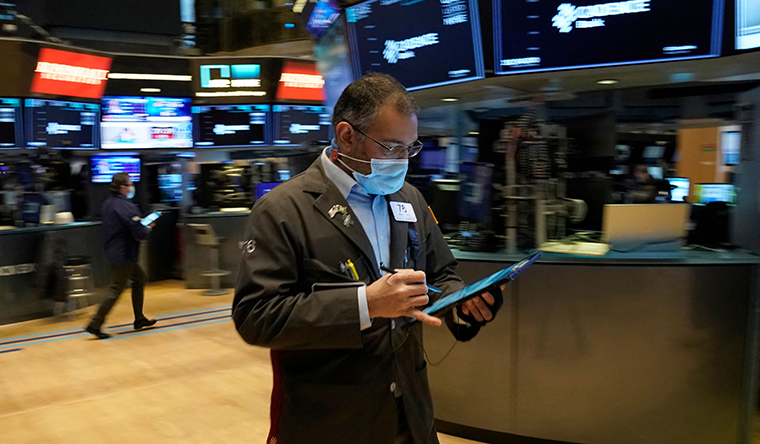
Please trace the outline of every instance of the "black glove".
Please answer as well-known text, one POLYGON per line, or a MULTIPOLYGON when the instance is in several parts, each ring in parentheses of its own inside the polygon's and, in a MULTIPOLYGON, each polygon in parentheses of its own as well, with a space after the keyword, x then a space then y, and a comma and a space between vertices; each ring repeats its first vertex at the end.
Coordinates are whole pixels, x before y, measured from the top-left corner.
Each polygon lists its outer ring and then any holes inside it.
MULTIPOLYGON (((487 289, 486 291, 492 295, 494 299, 494 303, 490 304, 484 300, 484 301, 490 310, 492 314, 491 320, 495 319, 497 313, 502 306, 504 301, 502 290, 499 286, 494 286, 487 289)), ((462 310, 462 306, 458 305, 456 309, 458 317, 472 326, 482 327, 491 321, 478 321, 470 314, 464 314, 462 310)), ((475 297, 481 297, 480 295, 475 297)))

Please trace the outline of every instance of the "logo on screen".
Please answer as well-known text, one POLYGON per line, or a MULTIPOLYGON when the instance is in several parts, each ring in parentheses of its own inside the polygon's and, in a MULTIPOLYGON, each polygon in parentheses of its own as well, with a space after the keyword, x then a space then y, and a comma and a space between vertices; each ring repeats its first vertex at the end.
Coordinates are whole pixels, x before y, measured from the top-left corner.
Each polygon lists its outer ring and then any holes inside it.
POLYGON ((156 139, 174 139, 174 127, 151 127, 151 138, 155 140, 156 139))
POLYGON ((391 64, 396 64, 401 59, 409 59, 415 57, 414 49, 422 48, 422 47, 434 45, 439 43, 438 37, 438 33, 430 33, 400 41, 390 40, 386 40, 385 44, 385 48, 383 52, 383 57, 391 64))
POLYGON ((289 130, 290 134, 307 134, 311 131, 320 131, 320 125, 308 125, 296 123, 290 124, 289 130))
POLYGON ((215 135, 233 135, 240 131, 250 131, 251 128, 250 125, 233 125, 215 124, 213 131, 215 135))
POLYGON ((258 88, 261 86, 260 73, 260 65, 256 64, 243 64, 239 65, 200 65, 200 80, 202 88, 242 88, 251 87, 258 88))
POLYGON ((108 57, 103 57, 58 50, 43 47, 40 51, 32 82, 31 92, 39 93, 91 98, 102 98, 112 59, 108 57))
POLYGON ((47 134, 52 135, 65 135, 70 133, 68 132, 77 132, 82 131, 81 125, 73 125, 61 124, 57 122, 48 122, 46 129, 47 134))
POLYGON ((569 33, 575 28, 586 28, 601 27, 605 26, 605 21, 598 17, 603 17, 644 12, 650 11, 650 0, 631 0, 627 1, 577 7, 569 3, 560 4, 557 8, 558 12, 552 19, 552 26, 558 28, 560 33, 569 33))

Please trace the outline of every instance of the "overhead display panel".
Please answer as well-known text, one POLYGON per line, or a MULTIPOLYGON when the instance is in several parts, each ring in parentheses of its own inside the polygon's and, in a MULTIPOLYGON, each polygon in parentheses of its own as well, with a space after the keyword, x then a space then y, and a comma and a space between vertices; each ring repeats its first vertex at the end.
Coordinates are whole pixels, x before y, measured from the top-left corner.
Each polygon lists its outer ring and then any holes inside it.
POLYGON ((243 57, 222 58, 214 57, 198 57, 192 59, 191 63, 193 72, 192 81, 195 103, 266 103, 272 100, 279 76, 276 64, 267 58, 243 57))
POLYGON ((11 98, 0 98, 0 149, 14 149, 23 147, 22 134, 22 114, 21 99, 11 98))
POLYGON ((760 48, 760 1, 756 0, 736 0, 736 50, 742 50, 760 48))
POLYGON ((107 149, 168 148, 192 148, 192 133, 191 100, 185 98, 104 96, 102 103, 102 148, 107 149))
POLYGON ((495 74, 503 74, 688 59, 720 56, 724 0, 634 0, 606 3, 594 3, 589 0, 571 3, 566 0, 519 0, 515 1, 493 0, 495 67, 495 74))
POLYGON ((274 134, 273 145, 277 146, 286 145, 300 145, 312 142, 329 140, 329 133, 331 125, 331 117, 324 106, 288 105, 273 105, 273 124, 274 134))
POLYGON ((277 99, 288 100, 315 101, 324 102, 325 98, 324 89, 325 82, 314 63, 304 62, 284 61, 279 81, 276 97, 277 99))
POLYGON ((110 57, 103 57, 47 48, 41 48, 39 54, 37 63, 32 81, 31 92, 44 94, 99 99, 103 94, 112 60, 110 57))
POLYGON ((100 104, 36 99, 25 99, 26 120, 25 125, 27 135, 26 139, 28 148, 38 148, 43 147, 55 149, 97 149, 98 125, 100 113, 100 104))
POLYGON ((263 146, 268 144, 270 106, 261 104, 255 105, 210 105, 193 107, 193 114, 195 118, 195 146, 199 148, 208 148, 254 146, 263 146))
POLYGON ((407 89, 412 90, 483 78, 484 69, 477 0, 423 0, 419 1, 371 0, 346 9, 353 70, 357 77, 368 72, 378 72, 390 74, 402 83, 407 89))

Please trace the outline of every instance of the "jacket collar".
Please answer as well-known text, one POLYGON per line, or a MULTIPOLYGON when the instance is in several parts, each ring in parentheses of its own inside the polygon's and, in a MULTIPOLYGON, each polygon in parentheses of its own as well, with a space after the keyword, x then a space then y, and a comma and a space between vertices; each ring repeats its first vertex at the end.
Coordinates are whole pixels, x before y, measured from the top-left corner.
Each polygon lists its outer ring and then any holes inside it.
POLYGON ((363 228, 344 197, 333 182, 326 175, 320 157, 304 172, 304 192, 318 194, 313 204, 323 216, 331 222, 333 226, 351 241, 362 253, 374 280, 379 279, 379 269, 372 246, 363 228), (353 223, 348 225, 343 222, 348 219, 339 213, 330 215, 330 210, 336 205, 344 207, 353 223))

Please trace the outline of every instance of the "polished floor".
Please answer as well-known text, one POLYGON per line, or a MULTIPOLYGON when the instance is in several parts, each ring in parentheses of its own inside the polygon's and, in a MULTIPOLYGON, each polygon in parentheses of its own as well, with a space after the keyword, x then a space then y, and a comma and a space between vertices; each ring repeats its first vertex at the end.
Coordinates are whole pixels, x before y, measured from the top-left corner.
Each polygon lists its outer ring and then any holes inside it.
MULTIPOLYGON (((265 443, 269 423, 268 412, 272 376, 267 349, 246 345, 238 336, 229 317, 232 295, 210 297, 200 295, 199 291, 185 289, 179 280, 149 285, 146 291, 145 314, 160 319, 156 327, 138 332, 131 330, 132 315, 128 292, 124 294, 108 318, 106 331, 115 335, 110 339, 101 341, 82 331, 96 307, 92 306, 77 310, 67 317, 43 319, 0 326, 0 443, 108 444, 133 443, 265 443)), ((439 434, 441 444, 467 444, 475 441, 439 434)))

